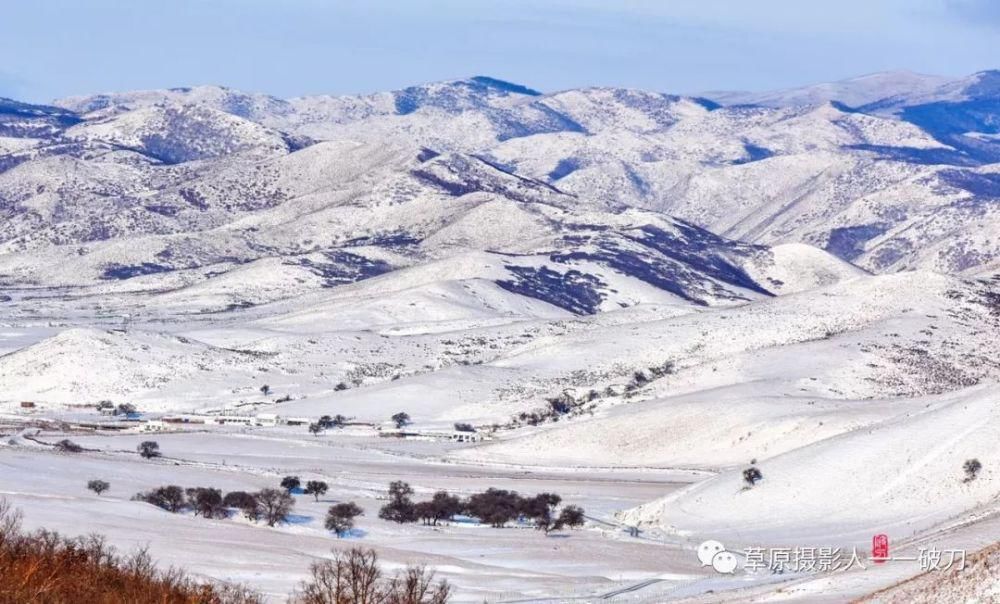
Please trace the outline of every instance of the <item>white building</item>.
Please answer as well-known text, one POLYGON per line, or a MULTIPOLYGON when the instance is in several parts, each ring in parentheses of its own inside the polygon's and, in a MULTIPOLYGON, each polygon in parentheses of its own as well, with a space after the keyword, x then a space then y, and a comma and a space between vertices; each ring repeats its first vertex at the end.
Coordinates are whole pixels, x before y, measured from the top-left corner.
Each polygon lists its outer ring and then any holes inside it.
POLYGON ((282 418, 276 414, 270 413, 263 413, 255 415, 256 425, 259 426, 276 426, 282 423, 282 418))
POLYGON ((258 425, 257 422, 256 417, 249 415, 220 415, 216 416, 212 416, 209 422, 221 425, 236 425, 253 426, 258 425))

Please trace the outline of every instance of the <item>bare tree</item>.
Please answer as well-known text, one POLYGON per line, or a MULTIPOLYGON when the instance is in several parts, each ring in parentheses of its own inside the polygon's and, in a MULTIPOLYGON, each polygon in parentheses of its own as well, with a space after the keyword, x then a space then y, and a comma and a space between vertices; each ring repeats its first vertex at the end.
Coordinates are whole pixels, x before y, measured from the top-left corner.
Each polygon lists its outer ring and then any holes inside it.
POLYGON ((962 481, 967 483, 976 479, 982 468, 981 462, 977 458, 973 458, 966 461, 963 465, 963 469, 967 477, 962 481))
POLYGON ((393 415, 391 419, 394 423, 397 429, 399 429, 411 423, 411 418, 408 413, 400 412, 393 415))
POLYGON ((569 505, 563 508, 555 522, 554 526, 554 530, 560 530, 566 528, 575 528, 583 525, 585 521, 585 514, 583 509, 577 506, 569 505))
POLYGON ((305 494, 313 494, 318 503, 318 497, 325 494, 328 490, 329 486, 326 482, 318 480, 311 480, 306 482, 306 487, 304 491, 305 494))
POLYGON ((137 449, 141 456, 148 459, 161 456, 158 443, 154 441, 144 441, 138 445, 137 449))
POLYGON ((389 498, 390 502, 381 508, 379 512, 379 518, 386 520, 390 520, 399 523, 411 522, 416 520, 415 505, 412 500, 413 490, 408 483, 401 481, 395 481, 390 484, 389 491, 389 498))
POLYGON ((376 603, 395 604, 445 604, 450 600, 451 587, 445 580, 435 583, 434 574, 423 567, 410 567, 401 575, 386 579, 378 564, 378 559, 374 550, 354 548, 345 552, 338 552, 333 560, 326 560, 312 565, 310 579, 302 583, 295 599, 296 604, 354 604, 359 603, 372 604, 376 603))
POLYGON ((325 522, 325 527, 329 530, 333 531, 340 537, 348 533, 354 526, 354 519, 358 516, 363 515, 363 511, 359 506, 352 502, 340 503, 330 507, 327 514, 325 522))
POLYGON ((235 491, 227 493, 223 500, 223 505, 227 507, 238 508, 248 520, 256 521, 260 519, 262 514, 261 506, 255 494, 242 491, 235 491))
POLYGON ((184 506, 186 502, 184 490, 179 486, 173 485, 159 487, 149 492, 136 494, 132 499, 146 502, 173 513, 179 512, 184 506))
POLYGON ((748 487, 753 487, 757 482, 763 478, 761 471, 757 467, 752 466, 752 467, 745 469, 742 474, 743 478, 746 483, 748 487))
POLYGON ((260 505, 261 516, 269 526, 274 526, 280 522, 285 522, 295 504, 295 500, 289 493, 274 489, 263 489, 256 494, 256 498, 260 505))
POLYGON ((212 488, 198 487, 186 489, 187 498, 196 515, 200 515, 206 518, 225 518, 227 514, 226 508, 221 490, 212 488))

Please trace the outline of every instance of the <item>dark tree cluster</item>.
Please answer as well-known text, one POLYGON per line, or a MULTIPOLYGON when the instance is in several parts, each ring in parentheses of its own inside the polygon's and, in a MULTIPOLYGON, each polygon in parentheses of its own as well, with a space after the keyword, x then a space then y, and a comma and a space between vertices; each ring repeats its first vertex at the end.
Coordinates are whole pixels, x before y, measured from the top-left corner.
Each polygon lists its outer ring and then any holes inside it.
POLYGON ((404 523, 420 521, 428 525, 436 525, 440 522, 453 520, 455 516, 464 515, 478 519, 482 523, 498 529, 513 521, 531 521, 537 529, 547 532, 582 526, 584 522, 584 513, 581 508, 571 505, 564 506, 557 512, 562 498, 556 494, 544 493, 529 497, 520 496, 517 492, 493 488, 472 495, 464 500, 445 491, 437 491, 430 500, 414 502, 412 498, 414 492, 410 485, 400 480, 390 484, 388 497, 389 502, 380 509, 379 517, 385 520, 404 523))
POLYGON ((328 415, 323 415, 315 422, 309 425, 309 430, 312 434, 317 435, 323 431, 335 428, 342 428, 348 420, 348 418, 340 414, 332 416, 328 415))
POLYGON ((575 396, 569 389, 556 396, 545 398, 546 406, 529 411, 524 411, 514 416, 504 427, 511 429, 524 425, 536 426, 549 421, 558 422, 562 416, 574 416, 594 412, 598 399, 616 396, 623 394, 628 397, 633 396, 644 387, 656 380, 675 373, 676 368, 673 361, 666 361, 658 365, 635 371, 624 386, 608 386, 602 391, 592 389, 575 396))
POLYGON ((145 502, 170 512, 177 513, 187 510, 206 518, 226 518, 234 508, 240 511, 248 519, 254 521, 262 520, 270 527, 286 520, 295 504, 294 498, 286 492, 276 489, 266 489, 253 493, 238 491, 229 492, 224 497, 220 489, 205 487, 197 487, 185 489, 176 485, 167 485, 136 494, 132 499, 145 502))

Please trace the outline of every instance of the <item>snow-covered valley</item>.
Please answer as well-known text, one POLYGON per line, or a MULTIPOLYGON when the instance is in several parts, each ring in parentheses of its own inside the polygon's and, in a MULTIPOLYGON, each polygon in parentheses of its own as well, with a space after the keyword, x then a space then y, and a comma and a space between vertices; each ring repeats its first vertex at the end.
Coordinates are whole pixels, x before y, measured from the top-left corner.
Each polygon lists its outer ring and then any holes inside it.
POLYGON ((366 96, 283 99, 213 87, 95 95, 38 106, 0 99, 0 495, 22 510, 27 524, 74 534, 97 532, 124 549, 147 545, 155 559, 211 579, 244 583, 279 602, 332 547, 373 546, 391 566, 423 562, 456 587, 455 601, 849 601, 920 573, 917 562, 898 561, 847 572, 719 572, 698 563, 698 544, 712 538, 730 547, 837 547, 868 552, 873 534, 886 533, 900 557, 927 547, 977 549, 995 542, 1000 492, 998 389, 1000 332, 1000 73, 986 71, 960 80, 892 74, 769 94, 720 93, 702 98, 603 88, 544 93, 482 76, 366 96), (464 517, 441 525, 399 524, 378 517, 390 481, 407 480, 421 498, 443 489, 463 497, 493 486, 529 495, 551 491, 587 512, 583 527, 547 534, 518 521, 498 530, 464 517), (278 526, 170 512, 131 497, 166 484, 248 491, 276 486, 286 474, 330 484, 323 498, 297 493, 294 513, 278 526), (364 509, 355 530, 342 539, 323 526, 326 507, 348 500, 364 509), (136 445, 155 439, 163 455, 144 460, 136 445), (86 491, 92 478, 112 484, 104 495, 86 491), (323 417, 344 416, 337 425, 312 428, 323 417), (751 466, 763 476, 746 484, 751 466), (110 414, 121 403, 137 411, 110 414))

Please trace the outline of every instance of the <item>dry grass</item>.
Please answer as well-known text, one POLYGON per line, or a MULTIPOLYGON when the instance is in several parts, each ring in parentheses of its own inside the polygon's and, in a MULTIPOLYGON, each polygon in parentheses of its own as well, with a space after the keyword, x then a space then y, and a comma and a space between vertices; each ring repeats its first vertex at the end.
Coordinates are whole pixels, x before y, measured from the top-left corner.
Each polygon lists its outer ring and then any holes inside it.
POLYGON ((854 604, 987 604, 1000 602, 1000 542, 969 555, 964 569, 936 570, 923 573, 855 601, 854 604))
POLYGON ((119 554, 99 537, 67 538, 49 531, 24 532, 21 528, 21 515, 0 498, 0 604, 75 604, 84 602, 95 604, 259 604, 259 596, 240 587, 197 583, 176 570, 157 570, 145 550, 126 556, 119 554))

